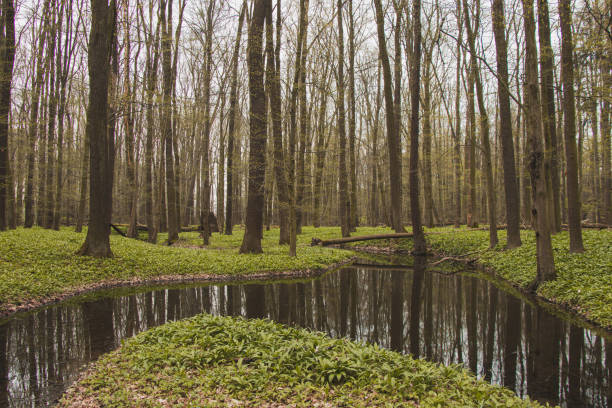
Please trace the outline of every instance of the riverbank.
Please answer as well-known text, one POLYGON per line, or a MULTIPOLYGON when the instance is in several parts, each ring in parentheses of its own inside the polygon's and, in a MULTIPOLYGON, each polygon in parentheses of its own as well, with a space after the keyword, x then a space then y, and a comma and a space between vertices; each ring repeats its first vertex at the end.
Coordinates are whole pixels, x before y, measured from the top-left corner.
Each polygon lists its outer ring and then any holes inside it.
MULTIPOLYGON (((569 254, 569 233, 564 231, 552 236, 552 241, 558 278, 554 281, 543 284, 537 289, 537 295, 544 299, 576 313, 588 320, 608 330, 612 330, 612 229, 583 229, 583 239, 586 252, 578 254, 569 254)), ((534 231, 521 230, 522 247, 506 251, 506 230, 498 231, 500 244, 494 249, 488 249, 488 231, 464 228, 443 227, 425 230, 437 233, 427 235, 427 241, 432 252, 442 256, 459 257, 493 273, 521 290, 526 290, 536 275, 536 252, 534 231)), ((366 248, 356 245, 352 248, 375 249, 382 248, 387 252, 409 253, 412 248, 412 240, 401 240, 395 241, 382 240, 368 242, 366 248)))
POLYGON ((360 344, 343 339, 332 339, 320 333, 285 326, 264 320, 246 320, 242 318, 216 317, 204 314, 189 319, 167 324, 140 334, 125 342, 121 348, 104 356, 94 364, 81 380, 71 387, 59 403, 59 407, 146 406, 194 406, 325 407, 348 406, 352 407, 383 406, 459 407, 468 406, 493 407, 537 407, 536 403, 516 397, 512 391, 480 381, 466 370, 459 367, 446 367, 389 351, 373 345, 360 344))
POLYGON ((201 240, 196 232, 182 233, 180 242, 176 246, 154 245, 142 241, 111 235, 111 247, 115 257, 108 259, 98 259, 74 254, 85 239, 85 233, 76 233, 66 227, 56 231, 37 228, 0 232, 0 318, 19 311, 24 311, 63 300, 69 297, 100 289, 124 286, 201 281, 214 281, 259 280, 271 278, 291 278, 315 276, 351 260, 355 254, 345 250, 315 247, 309 245, 313 236, 337 236, 340 228, 306 228, 298 239, 298 256, 294 258, 288 256, 288 247, 278 245, 278 229, 264 232, 263 246, 264 255, 237 254, 244 232, 239 229, 230 236, 213 234, 209 247, 201 248, 201 240))

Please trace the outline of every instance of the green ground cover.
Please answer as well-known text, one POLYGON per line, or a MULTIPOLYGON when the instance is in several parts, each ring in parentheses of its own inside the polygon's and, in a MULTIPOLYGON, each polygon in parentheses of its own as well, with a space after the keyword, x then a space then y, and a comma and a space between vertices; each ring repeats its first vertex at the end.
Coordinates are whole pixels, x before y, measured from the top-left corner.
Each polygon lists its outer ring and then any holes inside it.
MULTIPOLYGON (((263 255, 239 255, 238 250, 244 232, 239 228, 230 236, 214 233, 207 249, 200 248, 201 242, 197 232, 181 233, 180 241, 174 246, 153 245, 137 240, 124 238, 116 234, 111 235, 111 244, 115 257, 103 260, 74 255, 86 236, 66 228, 58 232, 37 228, 0 232, 0 312, 12 306, 36 301, 97 282, 136 279, 147 279, 171 275, 189 276, 196 275, 247 275, 265 271, 273 272, 319 268, 344 260, 353 255, 350 251, 309 246, 312 238, 326 239, 340 237, 339 227, 304 227, 303 234, 298 236, 298 255, 296 259, 288 256, 288 246, 278 246, 278 229, 264 232, 263 255)), ((600 325, 608 328, 612 328, 612 230, 584 229, 583 234, 586 252, 581 254, 569 254, 568 232, 562 232, 553 236, 553 245, 559 278, 538 288, 538 294, 558 303, 565 304, 600 325)), ((428 243, 434 251, 456 256, 468 254, 484 266, 494 269, 499 276, 520 287, 526 288, 536 275, 535 238, 532 231, 522 231, 523 247, 511 250, 504 250, 506 236, 504 230, 499 231, 500 243, 494 250, 488 250, 488 231, 446 227, 426 230, 428 243)), ((350 247, 368 246, 388 247, 410 251, 412 244, 410 239, 382 240, 351 243, 350 247)), ((387 227, 360 227, 355 234, 364 235, 391 232, 387 227)), ((159 242, 164 242, 165 234, 160 234, 159 242)))
POLYGON ((211 407, 219 406, 298 407, 414 407, 535 407, 536 403, 516 397, 512 391, 481 381, 459 366, 447 367, 402 355, 371 345, 360 344, 343 339, 331 339, 323 334, 284 326, 265 320, 246 320, 242 318, 216 317, 204 314, 185 320, 167 324, 140 334, 129 340, 119 349, 104 356, 96 362, 85 378, 72 387, 60 402, 59 407, 147 407, 188 406, 211 407))
MULTIPOLYGON (((111 247, 115 257, 109 259, 97 259, 74 254, 85 239, 85 233, 78 234, 67 228, 56 231, 37 228, 0 232, 0 312, 12 306, 34 302, 81 287, 99 282, 136 279, 148 279, 170 275, 247 275, 265 271, 284 271, 322 268, 351 257, 350 251, 309 246, 312 236, 339 236, 339 228, 321 228, 317 230, 306 227, 298 242, 298 256, 294 258, 288 256, 288 246, 278 246, 278 228, 265 232, 263 241, 264 255, 239 255, 238 250, 244 232, 238 228, 232 236, 213 234, 210 247, 203 249, 197 247, 202 244, 197 232, 181 233, 181 242, 176 246, 152 245, 139 240, 128 239, 116 234, 111 235, 111 247)), ((164 237, 160 236, 160 244, 164 237)))

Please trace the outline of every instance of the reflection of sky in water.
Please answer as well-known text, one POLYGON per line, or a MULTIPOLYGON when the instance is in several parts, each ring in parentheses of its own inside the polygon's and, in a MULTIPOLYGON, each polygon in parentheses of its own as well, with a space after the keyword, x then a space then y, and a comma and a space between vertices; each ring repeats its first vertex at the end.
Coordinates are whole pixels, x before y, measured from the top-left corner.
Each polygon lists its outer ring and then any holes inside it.
POLYGON ((346 268, 316 280, 299 283, 239 286, 200 286, 158 290, 117 296, 79 304, 62 304, 29 314, 19 315, 0 327, 0 407, 44 406, 54 403, 90 360, 117 347, 123 339, 154 326, 203 312, 226 315, 265 316, 277 321, 324 331, 333 336, 347 336, 447 364, 456 363, 465 365, 481 377, 516 390, 517 394, 555 402, 560 400, 564 405, 610 407, 611 389, 608 365, 612 358, 612 339, 549 315, 542 309, 511 296, 485 281, 456 275, 448 276, 423 271, 351 268, 346 268))

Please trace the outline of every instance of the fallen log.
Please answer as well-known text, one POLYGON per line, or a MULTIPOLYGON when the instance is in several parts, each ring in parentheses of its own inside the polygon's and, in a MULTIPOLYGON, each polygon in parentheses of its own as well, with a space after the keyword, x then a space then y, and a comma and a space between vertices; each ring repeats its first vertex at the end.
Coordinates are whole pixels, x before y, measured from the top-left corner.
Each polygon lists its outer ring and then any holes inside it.
POLYGON ((123 232, 119 227, 114 224, 110 223, 109 225, 118 233, 122 236, 125 237, 127 237, 127 234, 123 232))
POLYGON ((365 241, 369 240, 384 239, 413 238, 413 233, 390 233, 388 234, 382 234, 362 236, 348 237, 335 239, 325 240, 321 240, 317 238, 313 238, 311 242, 311 246, 319 245, 324 246, 340 244, 352 242, 365 241))

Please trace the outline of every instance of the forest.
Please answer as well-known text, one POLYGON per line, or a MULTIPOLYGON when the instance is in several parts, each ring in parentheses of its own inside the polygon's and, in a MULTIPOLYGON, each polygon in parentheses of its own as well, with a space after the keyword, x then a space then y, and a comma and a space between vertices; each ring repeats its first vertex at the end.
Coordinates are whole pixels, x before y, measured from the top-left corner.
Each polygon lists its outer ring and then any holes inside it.
MULTIPOLYGON (((611 106, 612 102, 612 4, 606 0, 243 0, 190 2, 183 0, 0 0, 0 318, 107 287, 201 281, 220 282, 275 278, 313 278, 334 268, 364 267, 362 255, 403 254, 404 259, 377 260, 374 269, 408 268, 415 274, 403 281, 392 271, 388 281, 363 280, 373 316, 384 286, 391 291, 390 321, 417 313, 415 325, 386 342, 362 331, 348 335, 418 357, 422 349, 401 345, 418 336, 421 303, 431 298, 431 278, 421 287, 417 263, 430 273, 483 278, 470 268, 492 271, 502 285, 574 314, 597 336, 589 347, 570 323, 549 320, 525 298, 523 306, 507 301, 508 315, 521 316, 523 335, 550 330, 558 337, 525 339, 527 360, 543 350, 559 376, 552 387, 534 373, 524 373, 525 392, 509 372, 491 376, 495 330, 501 328, 497 285, 467 292, 472 280, 457 284, 457 345, 432 360, 445 364, 463 363, 461 322, 474 334, 477 327, 465 315, 477 296, 487 300, 488 335, 464 357, 475 375, 513 389, 518 395, 492 392, 483 406, 496 406, 497 397, 513 406, 532 406, 530 401, 612 407, 612 337, 612 234, 611 106), (595 354, 599 373, 576 385, 572 377, 595 354), (474 349, 483 346, 485 367, 480 367, 474 349), (434 255, 440 259, 428 263, 421 258, 434 255)), ((361 366, 311 381, 316 389, 298 389, 287 401, 317 400, 341 403, 316 387, 350 383, 357 391, 351 404, 369 406, 403 403, 414 397, 408 389, 393 397, 379 378, 398 374, 367 368, 388 360, 405 368, 406 357, 346 348, 343 355, 353 355, 361 366)), ((291 301, 304 326, 345 338, 348 332, 312 322, 321 288, 314 282, 295 293, 260 285, 242 285, 228 314, 293 323, 279 318, 277 306, 291 301)), ((201 320, 243 337, 261 323, 198 317, 155 330, 158 336, 197 331, 190 322, 201 320)), ((43 395, 40 374, 16 394, 7 370, 0 369, 0 405, 16 406, 8 396, 31 393, 35 406, 43 395)), ((20 342, 14 336, 34 336, 33 326, 14 333, 0 321, 0 367, 20 342)), ((231 387, 223 391, 248 405, 275 399, 276 388, 258 388, 251 396, 231 387)), ((147 332, 129 344, 138 345, 102 360, 118 368, 131 352, 144 357, 147 332)), ((455 373, 463 404, 478 406, 480 388, 455 373)), ((425 404, 448 406, 452 394, 431 399, 424 388, 413 398, 425 404)), ((176 407, 207 400, 210 385, 196 400, 169 399, 176 407)), ((271 337, 288 335, 283 325, 260 326, 271 337)), ((273 380, 286 387, 289 375, 279 366, 273 380)), ((313 370, 303 355, 295 358, 296 370, 313 370)), ((79 406, 79 392, 71 389, 65 406, 79 406)), ((340 277, 340 296, 358 296, 340 277)), ((217 310, 197 295, 200 311, 217 310)), ((303 332, 294 341, 323 342, 303 332)), ((102 405, 105 397, 79 382, 102 405)), ((217 379, 227 386, 230 374, 219 371, 217 379)), ((510 354, 524 344, 511 337, 510 354)), ((135 384, 143 378, 116 372, 135 384)), ((352 316, 340 320, 362 330, 352 316)), ((104 320, 109 331, 121 323, 104 320)), ((147 297, 142 311, 155 307, 147 297)), ((244 361, 238 350, 230 361, 244 361)), ((109 385, 103 391, 109 395, 118 392, 109 385)), ((117 347, 103 348, 92 359, 117 347)), ((443 372, 432 374, 442 384, 443 372)), ((526 370, 540 366, 536 358, 526 370)), ((271 356, 278 351, 253 351, 271 356)), ((134 406, 129 398, 118 405, 134 406)))

